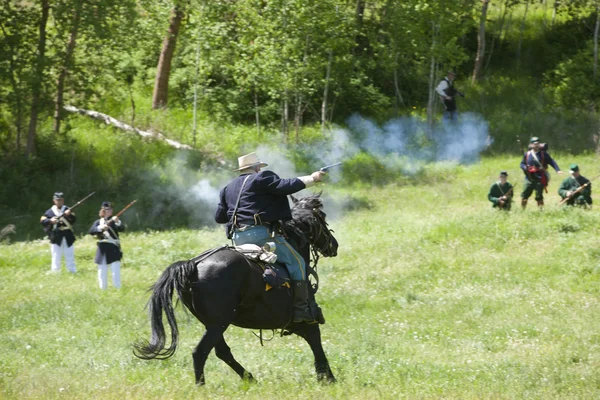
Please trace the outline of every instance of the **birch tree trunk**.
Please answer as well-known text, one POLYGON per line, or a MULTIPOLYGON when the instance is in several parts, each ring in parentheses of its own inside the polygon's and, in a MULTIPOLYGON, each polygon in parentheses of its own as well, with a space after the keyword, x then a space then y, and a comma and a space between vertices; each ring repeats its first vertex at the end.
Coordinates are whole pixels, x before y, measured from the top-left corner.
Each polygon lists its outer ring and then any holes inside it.
POLYGON ((255 116, 257 132, 259 138, 261 137, 260 122, 260 117, 258 100, 257 91, 256 86, 254 89, 254 98, 255 116))
POLYGON ((70 67, 73 54, 75 48, 81 15, 82 8, 84 0, 80 0, 76 3, 73 17, 72 26, 67 45, 63 67, 61 69, 57 82, 57 94, 55 102, 54 121, 53 130, 55 134, 59 133, 60 129, 63 107, 64 85, 70 67))
POLYGON ((399 87, 398 74, 398 65, 399 53, 396 53, 394 70, 393 72, 394 88, 396 96, 395 106, 396 110, 396 115, 400 114, 399 113, 399 107, 401 103, 403 107, 404 106, 406 106, 399 87))
POLYGON ((478 45, 475 62, 472 78, 472 83, 474 84, 478 82, 480 78, 485 54, 485 49, 486 45, 485 38, 485 27, 487 12, 489 4, 489 0, 482 0, 482 8, 480 18, 478 37, 478 45))
POLYGON ((167 34, 164 39, 158 64, 153 95, 152 109, 158 109, 167 107, 168 101, 168 89, 171 65, 182 20, 184 16, 184 12, 180 6, 176 5, 173 9, 167 34))
POLYGON ((553 27, 557 13, 558 9, 560 6, 560 2, 559 0, 555 0, 554 3, 551 22, 551 27, 553 27))
POLYGON ((430 71, 429 82, 429 92, 427 110, 427 121, 430 128, 433 126, 434 115, 435 89, 435 78, 436 62, 435 53, 436 45, 437 27, 433 21, 432 23, 432 34, 431 57, 430 71))
POLYGON ((43 80, 43 76, 45 64, 46 32, 46 27, 49 14, 49 0, 41 0, 42 10, 39 27, 39 32, 38 51, 35 69, 35 73, 32 86, 32 101, 26 149, 26 158, 36 153, 37 124, 43 80))

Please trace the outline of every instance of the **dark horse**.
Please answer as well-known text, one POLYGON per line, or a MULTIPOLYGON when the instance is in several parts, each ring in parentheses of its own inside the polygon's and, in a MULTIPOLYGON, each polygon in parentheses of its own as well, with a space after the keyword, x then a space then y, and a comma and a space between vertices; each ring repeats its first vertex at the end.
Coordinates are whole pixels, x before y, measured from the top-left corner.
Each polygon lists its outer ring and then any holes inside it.
MULTIPOLYGON (((134 345, 134 354, 141 359, 167 359, 175 353, 178 342, 178 329, 173 308, 172 296, 175 289, 181 301, 193 315, 205 325, 206 331, 193 353, 193 359, 196 384, 205 384, 204 365, 210 352, 214 347, 217 357, 227 363, 241 378, 253 381, 254 377, 235 360, 223 336, 224 331, 231 325, 252 329, 284 329, 305 339, 313 351, 317 376, 319 380, 335 381, 323 348, 318 324, 292 323, 292 292, 284 286, 266 291, 261 269, 239 253, 228 247, 223 247, 208 251, 190 260, 176 262, 167 268, 151 289, 152 295, 148 303, 152 332, 151 341, 143 341, 134 345), (164 311, 171 329, 171 344, 166 348, 166 336, 162 318, 164 311)), ((290 241, 309 264, 311 250, 316 258, 320 254, 326 257, 336 256, 338 244, 327 225, 322 208, 322 202, 317 194, 294 201, 292 212, 293 219, 284 225, 290 241)))

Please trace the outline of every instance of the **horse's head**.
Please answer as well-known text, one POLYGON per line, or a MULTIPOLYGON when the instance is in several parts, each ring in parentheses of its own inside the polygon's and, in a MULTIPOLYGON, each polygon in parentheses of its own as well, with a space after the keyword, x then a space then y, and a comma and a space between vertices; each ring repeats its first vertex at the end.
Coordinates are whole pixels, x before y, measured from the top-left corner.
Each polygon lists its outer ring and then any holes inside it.
POLYGON ((329 229, 326 220, 326 214, 322 211, 323 205, 319 194, 297 199, 292 196, 293 203, 292 212, 293 221, 291 221, 294 229, 299 229, 308 242, 314 249, 325 257, 335 257, 337 254, 338 243, 332 233, 333 231, 329 229))

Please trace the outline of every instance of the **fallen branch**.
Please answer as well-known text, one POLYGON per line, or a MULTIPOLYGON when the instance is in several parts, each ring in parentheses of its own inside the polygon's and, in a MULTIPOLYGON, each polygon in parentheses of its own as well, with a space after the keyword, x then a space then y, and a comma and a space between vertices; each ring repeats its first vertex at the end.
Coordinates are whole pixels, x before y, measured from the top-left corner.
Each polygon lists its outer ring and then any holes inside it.
POLYGON ((16 230, 15 225, 11 224, 10 224, 6 226, 1 230, 0 231, 0 243, 6 236, 7 238, 9 234, 15 234, 16 232, 16 230))
POLYGON ((167 142, 169 145, 178 149, 192 149, 191 146, 169 139, 162 134, 158 133, 143 131, 120 121, 108 115, 96 111, 81 109, 65 104, 64 109, 69 112, 81 114, 102 121, 108 125, 112 125, 120 129, 127 131, 134 132, 145 138, 156 138, 167 142))

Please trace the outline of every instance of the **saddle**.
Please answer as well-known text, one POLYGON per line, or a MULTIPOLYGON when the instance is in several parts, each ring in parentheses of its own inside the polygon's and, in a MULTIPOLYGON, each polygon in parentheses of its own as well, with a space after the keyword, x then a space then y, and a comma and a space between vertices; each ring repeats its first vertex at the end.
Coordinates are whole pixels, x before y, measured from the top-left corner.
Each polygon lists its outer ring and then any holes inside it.
POLYGON ((232 247, 232 249, 243 255, 251 264, 259 268, 263 271, 263 279, 266 285, 265 292, 273 288, 284 287, 291 288, 289 275, 285 267, 276 264, 277 256, 271 249, 274 249, 275 244, 267 243, 263 247, 253 244, 246 244, 232 247))

